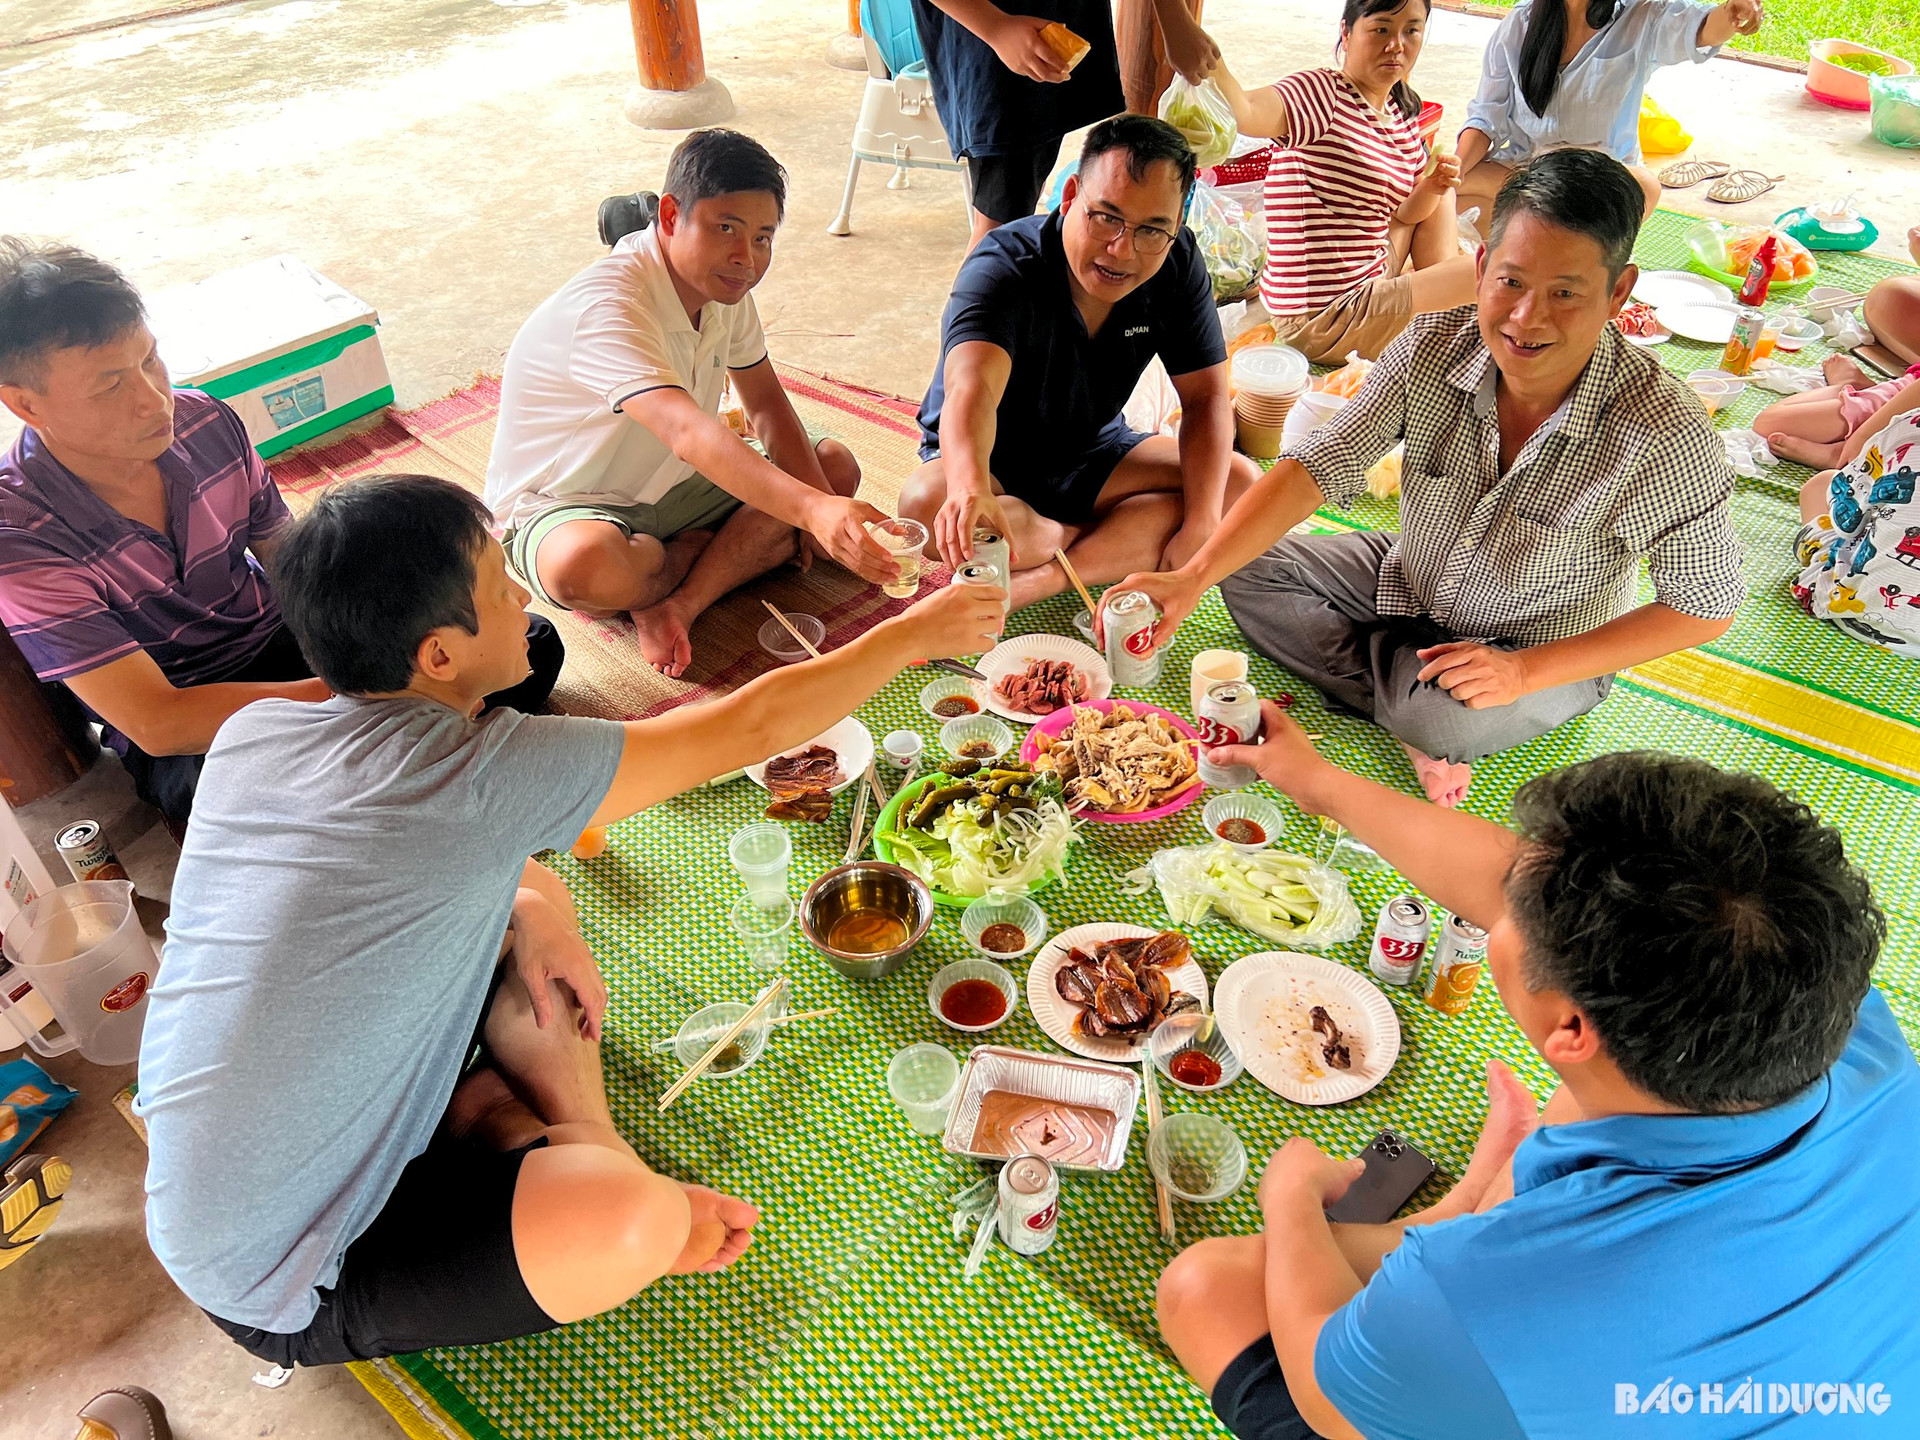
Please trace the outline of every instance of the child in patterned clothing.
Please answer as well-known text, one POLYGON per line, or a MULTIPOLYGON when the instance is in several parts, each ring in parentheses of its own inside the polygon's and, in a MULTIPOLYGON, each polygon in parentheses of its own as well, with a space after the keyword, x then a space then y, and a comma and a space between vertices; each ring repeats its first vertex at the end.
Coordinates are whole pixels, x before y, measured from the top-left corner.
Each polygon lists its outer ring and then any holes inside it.
POLYGON ((1920 469, 1920 410, 1876 416, 1849 441, 1842 468, 1816 473, 1801 491, 1803 523, 1795 543, 1800 569, 1791 587, 1796 598, 1815 618, 1827 620, 1854 636, 1898 653, 1920 658, 1920 503, 1916 503, 1916 476, 1920 469))

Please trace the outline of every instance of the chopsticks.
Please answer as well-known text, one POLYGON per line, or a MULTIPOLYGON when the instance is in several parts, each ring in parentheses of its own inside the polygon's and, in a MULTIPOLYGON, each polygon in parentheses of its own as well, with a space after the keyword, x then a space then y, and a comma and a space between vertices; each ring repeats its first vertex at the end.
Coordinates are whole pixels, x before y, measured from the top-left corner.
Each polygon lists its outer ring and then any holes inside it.
POLYGON ((767 610, 814 659, 822 658, 822 652, 809 641, 788 618, 785 614, 770 602, 763 599, 763 605, 767 610))
POLYGON ((1056 548, 1055 556, 1068 578, 1087 606, 1090 622, 1097 613, 1091 594, 1077 573, 1063 548, 1056 548))
MULTIPOLYGON (((1154 1064, 1150 1054, 1142 1061, 1142 1068, 1149 1135, 1157 1127, 1163 1117, 1154 1064)), ((1154 1180, 1158 1226, 1162 1237, 1170 1243, 1177 1243, 1170 1191, 1155 1175, 1154 1180)))
POLYGON ((779 976, 765 988, 743 1015, 729 1027, 721 1036, 660 1098, 656 1109, 662 1113, 692 1085, 760 1014, 787 995, 788 977, 779 976))
POLYGON ((850 824, 850 839, 841 864, 851 864, 865 847, 865 824, 868 807, 878 786, 871 760, 865 774, 856 785, 856 796, 853 806, 850 824))
MULTIPOLYGON (((765 1022, 767 1028, 774 1028, 798 1021, 827 1017, 836 1013, 835 1007, 826 1007, 813 1010, 789 1013, 765 1022)), ((654 1041, 652 1049, 666 1051, 673 1049, 676 1042, 676 1037, 666 1037, 654 1041)), ((709 1037, 719 1037, 723 1032, 717 1028, 705 1033, 709 1037)))

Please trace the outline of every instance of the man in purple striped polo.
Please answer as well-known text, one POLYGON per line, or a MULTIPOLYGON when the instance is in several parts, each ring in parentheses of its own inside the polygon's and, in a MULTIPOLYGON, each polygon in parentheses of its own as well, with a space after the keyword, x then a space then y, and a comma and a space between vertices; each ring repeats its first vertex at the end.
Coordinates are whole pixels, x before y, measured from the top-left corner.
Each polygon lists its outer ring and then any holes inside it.
MULTIPOLYGON (((221 723, 243 706, 268 696, 317 701, 328 697, 283 622, 267 572, 291 514, 233 410, 198 391, 172 389, 137 292, 114 267, 71 247, 0 237, 0 402, 28 427, 0 463, 0 618, 42 681, 65 683, 105 726, 105 741, 121 755, 141 797, 159 808, 177 835, 190 812, 204 755, 221 723)), ((563 661, 563 647, 548 621, 531 616, 529 679, 490 700, 525 710, 542 710, 563 661)))

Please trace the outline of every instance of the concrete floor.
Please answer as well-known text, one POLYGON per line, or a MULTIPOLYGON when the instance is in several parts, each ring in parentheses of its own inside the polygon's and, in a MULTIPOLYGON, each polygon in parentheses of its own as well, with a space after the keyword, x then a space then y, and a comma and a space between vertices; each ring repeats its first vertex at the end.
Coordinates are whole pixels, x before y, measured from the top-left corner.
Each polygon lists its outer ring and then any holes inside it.
MULTIPOLYGON (((11 41, 150 7, 147 0, 10 0, 0 61, 0 212, 5 228, 66 238, 113 260, 149 288, 290 250, 377 306, 401 405, 417 405, 496 370, 522 318, 569 273, 598 254, 592 215, 601 196, 656 183, 676 135, 637 132, 621 116, 634 58, 623 4, 449 0, 353 7, 334 0, 262 0, 39 46, 11 41)), ((76 1407, 106 1385, 141 1382, 168 1399, 180 1440, 257 1436, 349 1440, 398 1432, 344 1371, 304 1372, 280 1392, 249 1384, 257 1365, 217 1334, 169 1284, 144 1246, 140 1222, 142 1147, 107 1103, 127 1077, 66 1058, 48 1067, 84 1092, 46 1141, 76 1163, 79 1178, 63 1217, 33 1257, 0 1275, 8 1363, 0 1372, 0 1435, 59 1437, 76 1407)), ((823 65, 820 53, 845 16, 839 0, 707 0, 702 12, 709 70, 733 90, 738 126, 764 139, 793 173, 787 224, 758 304, 779 359, 894 393, 917 394, 934 362, 939 309, 967 232, 958 178, 923 173, 902 193, 870 169, 855 207, 853 237, 829 237, 863 77, 823 65)), ((1764 219, 1799 202, 1859 188, 1897 255, 1920 212, 1920 166, 1868 139, 1866 119, 1807 102, 1798 77, 1729 61, 1661 74, 1652 91, 1697 134, 1696 152, 1787 175, 1777 192, 1733 213, 1764 219)), ((1256 81, 1324 60, 1335 36, 1329 3, 1209 0, 1209 22, 1239 74, 1256 81)), ((162 896, 172 868, 161 831, 147 834, 112 763, 28 819, 42 835, 73 807, 122 817, 117 838, 147 893, 162 896)), ((1492 21, 1437 13, 1417 75, 1418 89, 1463 117, 1492 21)))

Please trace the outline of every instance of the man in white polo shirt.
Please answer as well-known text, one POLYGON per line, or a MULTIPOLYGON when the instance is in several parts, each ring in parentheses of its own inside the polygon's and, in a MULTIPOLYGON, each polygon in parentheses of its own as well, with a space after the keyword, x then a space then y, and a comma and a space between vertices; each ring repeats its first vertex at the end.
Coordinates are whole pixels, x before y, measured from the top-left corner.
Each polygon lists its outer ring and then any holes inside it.
POLYGON ((855 457, 835 440, 809 438, 774 372, 750 291, 766 273, 784 207, 786 172, 761 145, 738 132, 714 128, 689 135, 670 158, 654 226, 620 239, 610 255, 583 270, 533 312, 508 351, 486 492, 512 565, 536 593, 553 603, 600 617, 631 611, 644 657, 663 673, 678 676, 690 662, 689 626, 700 613, 731 590, 796 556, 807 566, 816 547, 867 580, 883 583, 895 575, 894 564, 863 527, 883 514, 852 497, 861 476, 855 457), (728 375, 764 454, 741 440, 718 416, 728 375))

